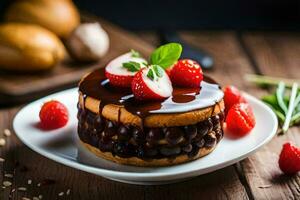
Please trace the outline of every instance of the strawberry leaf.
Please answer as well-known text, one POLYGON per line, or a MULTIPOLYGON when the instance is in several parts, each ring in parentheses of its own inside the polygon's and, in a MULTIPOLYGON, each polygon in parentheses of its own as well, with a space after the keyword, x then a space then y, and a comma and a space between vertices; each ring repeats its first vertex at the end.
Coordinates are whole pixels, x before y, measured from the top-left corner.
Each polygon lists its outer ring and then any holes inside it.
POLYGON ((132 49, 131 50, 131 57, 140 58, 141 57, 140 53, 132 49))
POLYGON ((163 76, 164 70, 163 68, 158 65, 151 65, 149 68, 149 70, 147 76, 149 78, 152 80, 156 79, 157 78, 161 78, 163 76))
POLYGON ((180 58, 182 50, 182 46, 180 44, 176 43, 168 43, 168 44, 161 46, 158 48, 151 54, 150 59, 150 64, 154 65, 158 65, 165 69, 171 66, 172 65, 180 58))
POLYGON ((139 63, 132 61, 128 61, 130 62, 123 63, 122 66, 128 70, 128 71, 133 72, 139 71, 141 68, 140 63, 139 63))

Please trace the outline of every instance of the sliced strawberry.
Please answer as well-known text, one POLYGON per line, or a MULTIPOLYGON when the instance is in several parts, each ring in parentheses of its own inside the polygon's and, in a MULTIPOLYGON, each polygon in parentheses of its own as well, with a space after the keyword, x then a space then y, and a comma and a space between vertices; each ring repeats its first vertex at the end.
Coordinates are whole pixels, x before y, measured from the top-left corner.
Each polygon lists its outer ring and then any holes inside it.
POLYGON ((294 146, 289 143, 285 143, 280 154, 279 161, 279 166, 282 171, 287 174, 294 174, 300 171, 300 149, 295 146, 294 146))
POLYGON ((106 66, 105 70, 105 74, 106 76, 109 80, 111 85, 117 86, 120 87, 130 87, 131 85, 132 80, 134 76, 140 68, 142 68, 146 67, 146 60, 140 57, 137 57, 133 56, 132 52, 130 52, 116 58, 113 60, 106 66), (127 64, 130 63, 134 65, 132 66, 137 68, 133 68, 127 67, 127 68, 123 65, 127 63, 127 64))
POLYGON ((234 86, 227 86, 224 88, 224 92, 225 110, 225 114, 227 114, 229 110, 234 104, 241 103, 247 103, 246 99, 242 96, 239 90, 234 86))
POLYGON ((245 103, 240 103, 233 105, 230 109, 226 118, 226 126, 229 133, 233 136, 234 136, 238 137, 243 136, 250 132, 254 127, 256 122, 255 123, 255 118, 252 110, 249 104, 245 103))
MULTIPOLYGON (((158 76, 155 74, 153 78, 152 79, 150 75, 149 77, 149 71, 152 70, 150 66, 149 68, 144 68, 139 71, 134 77, 131 87, 134 95, 136 99, 141 100, 151 100, 149 99, 157 100, 166 98, 172 95, 173 88, 172 87, 171 82, 168 76, 164 70, 160 68, 160 75, 158 76)), ((151 73, 155 73, 156 72, 150 72, 151 75, 151 73)))
POLYGON ((170 76, 173 84, 176 85, 186 87, 200 87, 200 84, 203 79, 203 74, 201 66, 195 61, 188 59, 182 59, 175 63, 171 70, 170 76))

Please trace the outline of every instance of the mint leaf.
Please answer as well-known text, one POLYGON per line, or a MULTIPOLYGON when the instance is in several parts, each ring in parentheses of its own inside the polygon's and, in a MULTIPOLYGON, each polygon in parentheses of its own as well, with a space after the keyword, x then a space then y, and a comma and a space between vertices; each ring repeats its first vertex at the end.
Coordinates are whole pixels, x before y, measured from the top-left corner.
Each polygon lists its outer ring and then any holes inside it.
POLYGON ((132 49, 131 50, 131 57, 141 58, 139 57, 141 57, 140 53, 132 49))
POLYGON ((122 66, 128 70, 128 71, 133 72, 139 71, 141 68, 140 63, 139 63, 132 61, 128 61, 130 62, 123 63, 122 66))
POLYGON ((152 67, 156 75, 160 78, 163 76, 164 71, 163 67, 162 69, 159 65, 153 65, 152 67))
POLYGON ((180 57, 182 50, 182 46, 178 43, 168 43, 168 44, 161 46, 158 48, 151 54, 150 59, 150 64, 157 65, 158 65, 165 69, 174 64, 180 57))
POLYGON ((163 76, 164 70, 163 68, 158 65, 153 65, 149 67, 149 70, 147 76, 149 78, 152 80, 156 79, 157 78, 161 78, 163 76))
POLYGON ((152 80, 154 80, 154 72, 152 68, 150 68, 147 74, 147 77, 151 79, 152 80))

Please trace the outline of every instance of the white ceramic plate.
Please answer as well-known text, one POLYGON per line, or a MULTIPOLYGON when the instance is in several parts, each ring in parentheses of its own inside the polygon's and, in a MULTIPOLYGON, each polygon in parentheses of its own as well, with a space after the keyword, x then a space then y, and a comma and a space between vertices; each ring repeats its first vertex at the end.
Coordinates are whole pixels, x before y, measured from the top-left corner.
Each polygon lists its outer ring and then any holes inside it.
POLYGON ((252 96, 245 94, 246 98, 253 108, 257 124, 250 134, 242 138, 234 140, 224 137, 212 153, 198 160, 175 166, 166 167, 150 168, 137 167, 121 165, 96 157, 78 144, 76 115, 77 111, 77 101, 78 97, 77 88, 74 88, 51 95, 31 103, 23 108, 16 116, 13 123, 14 130, 22 142, 30 148, 40 154, 55 161, 74 168, 101 176, 117 181, 136 184, 161 184, 170 182, 174 182, 193 177, 220 169, 235 163, 245 158, 272 139, 276 132, 277 126, 277 119, 273 112, 263 103, 252 96), (70 114, 70 118, 68 124, 63 128, 51 131, 41 131, 37 126, 39 119, 38 114, 42 103, 52 99, 59 100, 67 106, 70 114))

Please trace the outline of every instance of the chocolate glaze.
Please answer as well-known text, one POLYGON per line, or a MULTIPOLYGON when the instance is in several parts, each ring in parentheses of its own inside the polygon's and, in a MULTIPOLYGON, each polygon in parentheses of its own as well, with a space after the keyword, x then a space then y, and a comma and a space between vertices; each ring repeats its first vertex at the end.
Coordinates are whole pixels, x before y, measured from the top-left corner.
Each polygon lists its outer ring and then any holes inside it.
POLYGON ((132 93, 130 88, 123 88, 111 86, 105 76, 104 69, 98 69, 86 76, 79 86, 79 91, 85 96, 89 96, 93 98, 101 100, 100 110, 103 105, 110 104, 122 105, 131 113, 139 115, 142 119, 148 115, 152 113, 177 113, 190 111, 207 107, 214 105, 220 101, 223 97, 223 93, 219 85, 212 79, 208 77, 204 77, 204 81, 201 82, 201 87, 197 88, 188 88, 174 87, 172 96, 164 100, 158 101, 140 101, 135 99, 132 93))

